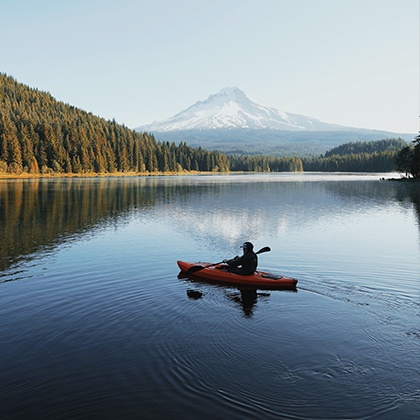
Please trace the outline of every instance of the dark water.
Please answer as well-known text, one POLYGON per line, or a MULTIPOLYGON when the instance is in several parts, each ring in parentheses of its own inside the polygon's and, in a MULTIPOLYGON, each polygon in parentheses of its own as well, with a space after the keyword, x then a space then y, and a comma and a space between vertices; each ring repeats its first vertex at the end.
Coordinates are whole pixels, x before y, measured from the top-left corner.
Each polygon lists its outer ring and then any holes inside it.
POLYGON ((0 181, 0 418, 5 419, 156 419, 203 418, 262 419, 419 419, 420 410, 420 190, 418 186, 379 180, 379 176, 295 175, 266 175, 0 181), (240 252, 239 245, 249 239, 256 247, 271 246, 272 252, 260 255, 260 268, 298 278, 298 291, 246 291, 178 278, 177 259, 216 262, 240 252))

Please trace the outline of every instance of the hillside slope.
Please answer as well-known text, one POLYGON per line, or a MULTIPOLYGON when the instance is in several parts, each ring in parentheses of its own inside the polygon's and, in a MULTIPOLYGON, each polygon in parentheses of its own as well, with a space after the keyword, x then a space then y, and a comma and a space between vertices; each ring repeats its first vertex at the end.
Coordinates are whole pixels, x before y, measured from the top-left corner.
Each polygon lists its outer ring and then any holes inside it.
POLYGON ((137 132, 115 122, 106 120, 55 99, 48 93, 33 89, 4 74, 0 74, 0 172, 13 174, 28 173, 32 174, 67 173, 91 173, 138 172, 143 173, 191 170, 229 170, 227 157, 219 153, 192 148, 183 143, 178 146, 164 142, 157 142, 153 135, 137 132))

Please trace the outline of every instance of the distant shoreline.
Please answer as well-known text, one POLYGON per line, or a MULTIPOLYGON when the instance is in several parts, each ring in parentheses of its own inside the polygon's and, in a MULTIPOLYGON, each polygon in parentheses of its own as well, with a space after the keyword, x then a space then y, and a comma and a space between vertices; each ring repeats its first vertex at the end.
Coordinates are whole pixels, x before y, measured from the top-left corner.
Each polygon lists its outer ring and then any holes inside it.
MULTIPOLYGON (((53 179, 76 178, 101 178, 124 177, 145 177, 168 176, 179 177, 177 176, 200 175, 222 175, 259 174, 263 172, 256 172, 248 171, 246 172, 240 171, 218 172, 204 171, 184 171, 180 172, 123 172, 101 173, 90 172, 88 173, 58 173, 36 174, 24 173, 18 174, 0 173, 0 180, 15 179, 53 179)), ((380 180, 390 181, 415 182, 419 182, 420 179, 414 178, 407 178, 403 177, 399 178, 384 178, 385 172, 378 173, 376 172, 321 172, 324 174, 340 174, 344 175, 353 174, 362 174, 381 175, 380 180)), ((320 172, 304 171, 302 172, 287 172, 291 174, 316 174, 320 172)), ((284 172, 264 172, 267 174, 279 174, 284 172)), ((390 175, 396 172, 389 172, 390 175)))

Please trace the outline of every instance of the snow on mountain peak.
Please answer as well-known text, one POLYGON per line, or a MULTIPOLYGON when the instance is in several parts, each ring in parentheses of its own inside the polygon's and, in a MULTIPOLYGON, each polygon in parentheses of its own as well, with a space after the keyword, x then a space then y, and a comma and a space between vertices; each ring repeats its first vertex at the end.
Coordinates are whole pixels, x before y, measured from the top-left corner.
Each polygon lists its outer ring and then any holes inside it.
POLYGON ((236 87, 227 87, 212 95, 203 101, 199 101, 165 121, 155 122, 147 126, 137 127, 138 131, 162 132, 186 130, 223 129, 229 128, 250 129, 299 130, 316 130, 327 129, 331 130, 333 126, 312 118, 289 113, 260 105, 250 100, 243 91, 236 87))
POLYGON ((245 93, 240 89, 236 87, 228 87, 221 89, 217 94, 209 96, 209 99, 213 97, 226 97, 232 100, 238 101, 249 100, 245 93))

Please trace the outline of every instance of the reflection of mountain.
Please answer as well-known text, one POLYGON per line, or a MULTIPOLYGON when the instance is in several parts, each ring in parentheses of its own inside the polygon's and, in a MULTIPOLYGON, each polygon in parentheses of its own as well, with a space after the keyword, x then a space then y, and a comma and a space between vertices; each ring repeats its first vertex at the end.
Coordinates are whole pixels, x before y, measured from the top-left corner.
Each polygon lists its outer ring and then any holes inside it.
POLYGON ((275 232, 279 237, 294 223, 293 230, 303 230, 308 226, 319 222, 327 227, 330 217, 339 213, 344 216, 372 209, 372 201, 379 207, 395 202, 400 205, 406 195, 405 189, 398 183, 375 180, 371 181, 281 182, 269 182, 274 178, 267 175, 261 183, 252 182, 256 179, 249 177, 250 182, 204 185, 199 189, 199 193, 190 195, 179 213, 177 223, 183 226, 183 230, 218 249, 228 241, 232 249, 245 240, 255 241, 258 246, 266 246, 263 239, 275 232))

